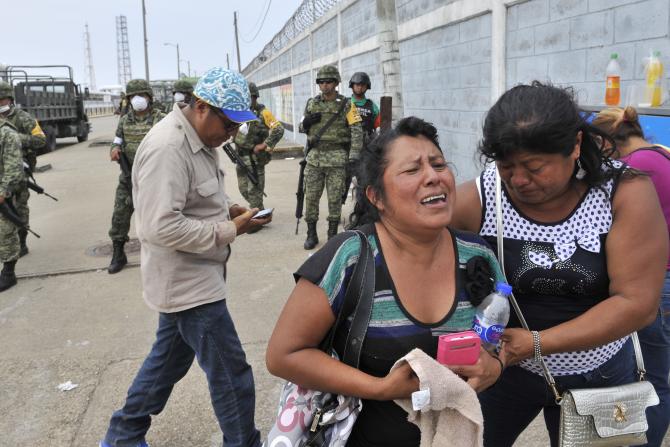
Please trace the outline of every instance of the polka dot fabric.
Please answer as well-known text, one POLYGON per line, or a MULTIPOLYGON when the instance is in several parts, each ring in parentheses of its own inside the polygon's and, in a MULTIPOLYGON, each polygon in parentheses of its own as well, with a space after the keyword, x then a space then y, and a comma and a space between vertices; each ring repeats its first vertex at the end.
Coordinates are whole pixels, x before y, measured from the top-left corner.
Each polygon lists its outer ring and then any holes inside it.
MULTIPOLYGON (((554 295, 573 293, 580 300, 580 292, 587 296, 594 284, 603 281, 596 269, 579 262, 583 257, 574 256, 578 251, 605 261, 604 242, 612 224, 611 199, 615 183, 611 180, 599 188, 591 188, 584 196, 570 215, 561 221, 547 224, 534 221, 518 211, 510 201, 504 188, 502 202, 505 226, 503 233, 506 249, 506 265, 510 258, 519 260, 514 269, 507 267, 508 278, 518 295, 517 284, 527 284, 529 275, 538 276, 532 280, 532 291, 524 291, 527 295, 532 293, 554 295), (581 278, 578 284, 568 284, 559 274, 569 270, 581 278), (515 257, 507 255, 510 246, 521 253, 515 257)), ((559 376, 585 373, 593 370, 608 360, 622 348, 628 336, 591 350, 554 354, 543 357, 552 374, 559 376)), ((490 240, 497 237, 495 218, 495 167, 491 166, 482 173, 480 180, 484 217, 480 234, 490 240)), ((519 364, 525 369, 541 375, 541 367, 530 360, 525 360, 519 364)), ((622 165, 615 162, 616 169, 622 165)))

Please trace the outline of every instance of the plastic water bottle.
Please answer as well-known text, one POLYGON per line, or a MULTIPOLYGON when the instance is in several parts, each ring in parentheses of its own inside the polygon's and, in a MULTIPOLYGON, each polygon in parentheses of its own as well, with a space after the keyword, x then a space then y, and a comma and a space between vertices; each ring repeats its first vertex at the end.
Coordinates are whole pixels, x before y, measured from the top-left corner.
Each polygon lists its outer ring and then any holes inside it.
POLYGON ((620 85, 621 69, 618 62, 618 53, 612 53, 608 64, 606 68, 606 83, 605 104, 611 106, 617 106, 620 102, 620 85))
POLYGON ((480 337, 483 345, 487 350, 492 351, 497 347, 501 336, 509 320, 510 312, 510 306, 508 297, 512 292, 512 287, 504 282, 497 282, 494 291, 487 296, 477 308, 473 325, 473 329, 480 337))
POLYGON ((649 59, 645 70, 646 74, 646 79, 645 100, 649 103, 651 107, 659 107, 662 101, 662 90, 663 66, 660 60, 660 51, 654 51, 649 59))

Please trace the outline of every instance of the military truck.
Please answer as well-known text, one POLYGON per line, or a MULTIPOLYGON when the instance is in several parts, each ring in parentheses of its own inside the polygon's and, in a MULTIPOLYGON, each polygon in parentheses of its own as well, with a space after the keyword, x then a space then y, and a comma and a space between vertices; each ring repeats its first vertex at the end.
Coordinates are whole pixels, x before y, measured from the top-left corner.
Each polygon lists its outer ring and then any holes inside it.
POLYGON ((35 117, 44 131, 47 140, 42 152, 50 152, 56 148, 56 139, 64 137, 76 137, 79 142, 86 141, 91 130, 89 120, 84 108, 84 99, 88 92, 82 92, 80 86, 74 82, 72 67, 64 65, 44 65, 42 66, 7 66, 0 69, 0 77, 13 86, 15 104, 35 117))
POLYGON ((151 80, 150 85, 152 89, 154 98, 154 106, 158 108, 165 113, 169 113, 172 109, 173 102, 172 87, 175 81, 171 80, 151 80))

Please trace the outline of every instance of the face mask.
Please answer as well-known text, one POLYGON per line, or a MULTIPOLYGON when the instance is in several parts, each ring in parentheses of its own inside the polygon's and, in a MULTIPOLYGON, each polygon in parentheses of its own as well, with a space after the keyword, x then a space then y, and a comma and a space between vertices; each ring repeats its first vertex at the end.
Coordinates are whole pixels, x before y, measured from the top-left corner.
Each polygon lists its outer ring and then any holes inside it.
POLYGON ((184 102, 185 98, 185 96, 184 94, 180 92, 176 92, 175 94, 174 92, 174 101, 177 102, 184 102))
POLYGON ((131 100, 131 104, 134 110, 138 112, 141 112, 148 108, 148 100, 142 96, 136 95, 131 100))
POLYGON ((6 104, 8 105, 0 106, 0 114, 2 114, 6 113, 11 110, 11 106, 10 104, 6 104))

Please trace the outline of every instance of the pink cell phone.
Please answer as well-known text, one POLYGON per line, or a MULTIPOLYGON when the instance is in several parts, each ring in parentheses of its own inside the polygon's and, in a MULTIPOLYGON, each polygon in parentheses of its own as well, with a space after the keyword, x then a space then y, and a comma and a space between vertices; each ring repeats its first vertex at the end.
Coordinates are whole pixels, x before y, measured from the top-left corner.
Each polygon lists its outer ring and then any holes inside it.
POLYGON ((438 340, 437 357, 437 361, 444 365, 471 365, 476 363, 479 356, 481 342, 480 337, 473 331, 469 330, 463 332, 441 335, 438 340))

